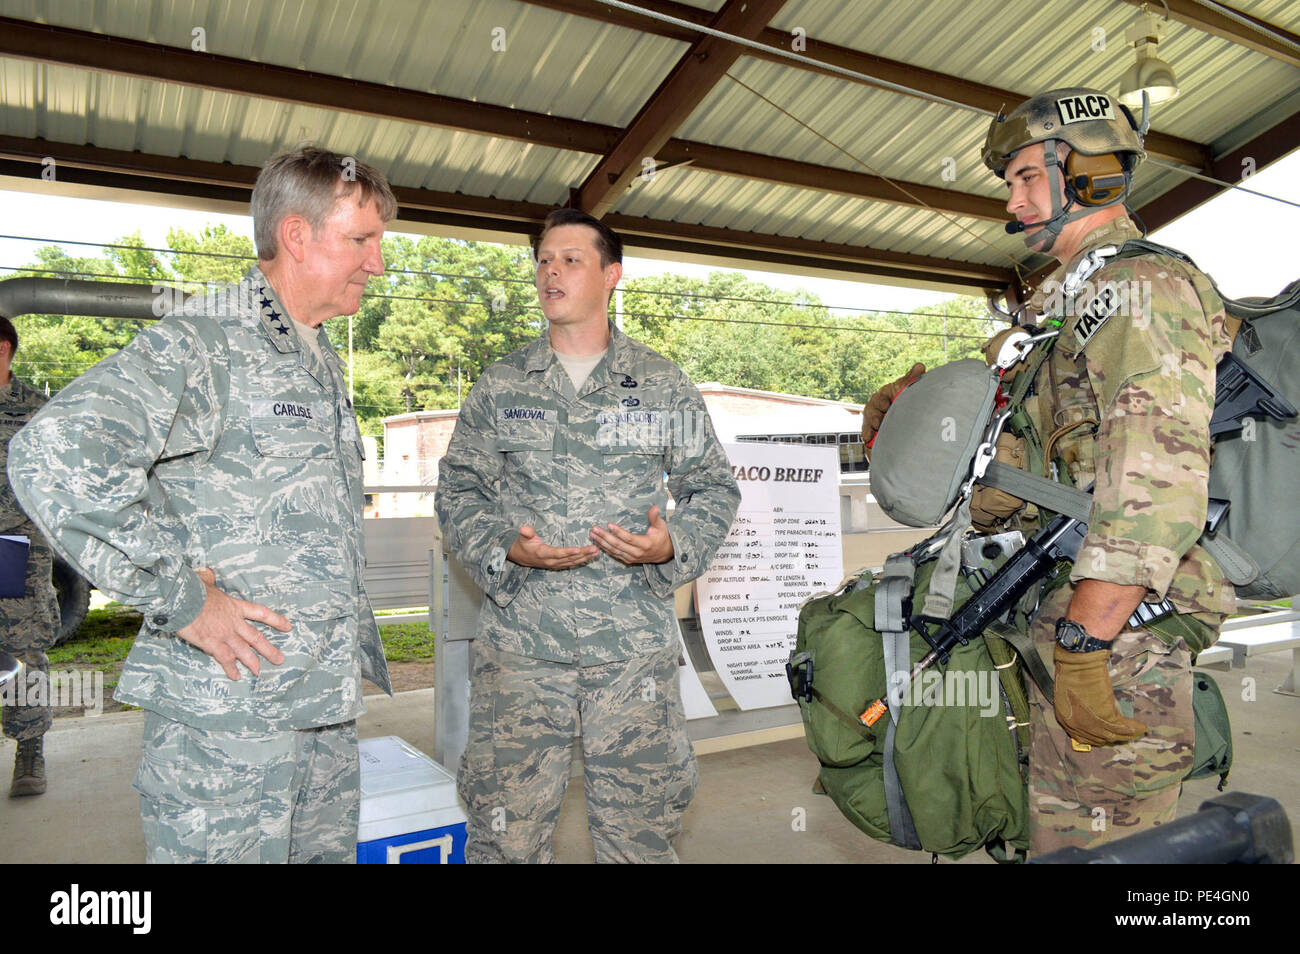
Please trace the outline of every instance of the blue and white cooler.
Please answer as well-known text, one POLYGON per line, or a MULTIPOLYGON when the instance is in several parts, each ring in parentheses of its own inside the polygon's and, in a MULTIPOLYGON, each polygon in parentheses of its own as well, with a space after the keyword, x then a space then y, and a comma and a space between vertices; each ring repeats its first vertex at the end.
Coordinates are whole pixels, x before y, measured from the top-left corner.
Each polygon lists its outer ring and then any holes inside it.
POLYGON ((458 803, 454 777, 440 765, 397 736, 359 740, 361 796, 357 854, 358 864, 463 864, 466 836, 466 816, 458 803))

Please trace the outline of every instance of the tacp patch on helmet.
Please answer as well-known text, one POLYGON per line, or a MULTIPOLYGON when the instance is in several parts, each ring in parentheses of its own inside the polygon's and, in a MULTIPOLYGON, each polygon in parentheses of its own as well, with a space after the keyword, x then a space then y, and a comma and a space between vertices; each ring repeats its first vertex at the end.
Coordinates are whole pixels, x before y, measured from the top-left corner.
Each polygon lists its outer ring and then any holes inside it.
POLYGON ((1025 146, 1048 140, 1064 141, 1072 150, 1087 155, 1117 154, 1129 171, 1146 155, 1132 115, 1113 97, 1096 89, 1076 87, 1051 90, 1028 99, 1005 116, 1000 115, 992 119, 983 149, 982 158, 986 166, 1002 178, 1010 158, 1025 146))

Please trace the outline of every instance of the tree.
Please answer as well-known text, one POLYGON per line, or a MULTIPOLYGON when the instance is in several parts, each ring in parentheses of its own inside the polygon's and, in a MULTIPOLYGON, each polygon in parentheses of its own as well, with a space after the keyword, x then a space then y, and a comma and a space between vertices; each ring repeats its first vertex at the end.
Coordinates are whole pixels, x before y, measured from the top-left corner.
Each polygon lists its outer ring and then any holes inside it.
POLYGON ((195 282, 225 284, 237 282, 257 260, 251 240, 230 230, 225 224, 209 224, 196 236, 183 229, 172 229, 167 233, 168 245, 174 252, 174 269, 178 277, 187 283, 195 282))
POLYGON ((734 273, 714 272, 703 280, 667 275, 628 283, 624 296, 625 328, 681 365, 694 380, 862 403, 879 386, 900 376, 918 359, 931 367, 954 359, 979 354, 979 346, 992 329, 982 301, 957 298, 912 315, 831 311, 811 293, 778 291, 734 273))

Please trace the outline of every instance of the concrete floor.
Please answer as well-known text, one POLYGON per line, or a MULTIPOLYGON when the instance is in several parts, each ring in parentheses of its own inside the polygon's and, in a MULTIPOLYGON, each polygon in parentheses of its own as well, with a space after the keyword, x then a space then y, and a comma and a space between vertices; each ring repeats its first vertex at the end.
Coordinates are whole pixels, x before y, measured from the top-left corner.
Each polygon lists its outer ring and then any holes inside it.
MULTIPOLYGON (((929 855, 877 843, 856 830, 826 797, 810 793, 818 765, 801 738, 700 756, 701 784, 677 848, 684 863, 930 863, 929 855), (795 830, 795 809, 804 808, 805 829, 795 830)), ((130 784, 138 761, 142 714, 135 712, 57 720, 46 741, 49 791, 40 797, 0 800, 0 863, 139 863, 144 856, 135 796, 130 784)), ((1290 652, 1249 658, 1246 670, 1214 670, 1232 716, 1236 753, 1230 788, 1274 797, 1283 803, 1295 832, 1300 821, 1300 698, 1273 693, 1291 666, 1290 652), (1253 702, 1249 697, 1247 678, 1254 680, 1253 702)), ((424 751, 433 751, 433 690, 419 690, 388 697, 369 697, 359 730, 362 737, 397 735, 424 751)), ((579 779, 570 786, 554 845, 558 861, 587 864, 593 859, 579 779)), ((1181 814, 1193 813, 1200 802, 1215 795, 1216 778, 1187 783, 1180 804, 1181 814)), ((6 781, 12 764, 14 742, 0 744, 0 766, 6 781)), ((980 852, 961 863, 990 863, 980 852)))

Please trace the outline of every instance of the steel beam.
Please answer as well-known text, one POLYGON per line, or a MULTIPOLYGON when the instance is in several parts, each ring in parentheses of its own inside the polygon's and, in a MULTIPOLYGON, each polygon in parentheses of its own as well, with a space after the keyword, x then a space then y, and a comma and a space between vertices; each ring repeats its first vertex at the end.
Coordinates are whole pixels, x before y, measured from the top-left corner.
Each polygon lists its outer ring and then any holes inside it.
MULTIPOLYGON (((612 209, 647 163, 652 167, 659 152, 676 130, 708 95, 741 53, 742 47, 704 34, 696 40, 641 108, 613 148, 607 151, 574 194, 573 204, 600 219, 612 209)), ((750 39, 756 36, 785 4, 785 0, 728 0, 709 25, 716 29, 750 39)))
MULTIPOLYGON (((1300 146, 1300 111, 1291 115, 1237 149, 1214 160, 1208 173, 1214 177, 1232 183, 1241 183, 1249 188, 1249 179, 1243 180, 1243 171, 1261 169, 1300 146)), ((1183 182, 1148 203, 1138 210, 1139 215, 1150 231, 1154 231, 1224 191, 1226 187, 1190 177, 1183 182)))
MULTIPOLYGON (((1278 60, 1290 66, 1300 68, 1300 37, 1281 28, 1222 3, 1218 4, 1260 29, 1255 29, 1194 0, 1166 0, 1171 18, 1192 28, 1227 40, 1235 44, 1278 60)), ((1159 14, 1163 11, 1148 0, 1124 0, 1134 7, 1150 6, 1153 13, 1159 14)))
MULTIPOLYGON (((1015 277, 1009 269, 920 255, 645 218, 611 214, 605 218, 613 228, 627 232, 630 245, 676 250, 681 253, 723 255, 735 258, 821 268, 830 263, 843 270, 873 276, 944 284, 965 289, 1003 287, 1015 277)), ((0 137, 0 175, 39 179, 44 168, 42 158, 54 157, 57 181, 88 185, 247 203, 258 168, 10 137, 0 137)), ((529 236, 552 208, 544 204, 463 195, 419 188, 395 187, 400 219, 529 236)))
MULTIPOLYGON (((249 62, 232 58, 0 17, 0 54, 164 82, 173 82, 231 93, 460 130, 555 148, 607 155, 623 132, 618 128, 305 71, 249 62)), ((907 182, 896 188, 882 177, 671 138, 656 157, 669 165, 690 160, 699 170, 814 188, 881 201, 932 208, 949 213, 996 220, 1002 217, 999 203, 986 197, 907 182)))
MULTIPOLYGON (((1025 94, 980 83, 806 36, 800 53, 808 58, 854 71, 874 79, 899 85, 921 94, 939 96, 991 112, 1011 109, 1029 97, 1025 94)), ((521 0, 525 3, 689 43, 701 34, 662 21, 617 9, 595 0, 521 0)), ((1199 169, 1207 168, 1210 156, 1208 146, 1153 130, 1147 134, 1145 145, 1150 153, 1164 159, 1199 169)), ((696 24, 709 25, 710 11, 669 0, 637 0, 637 5, 696 24)), ((744 48, 745 55, 846 80, 842 73, 791 60, 776 53, 744 48)), ((768 26, 755 38, 767 47, 789 49, 792 37, 789 33, 768 26)))

